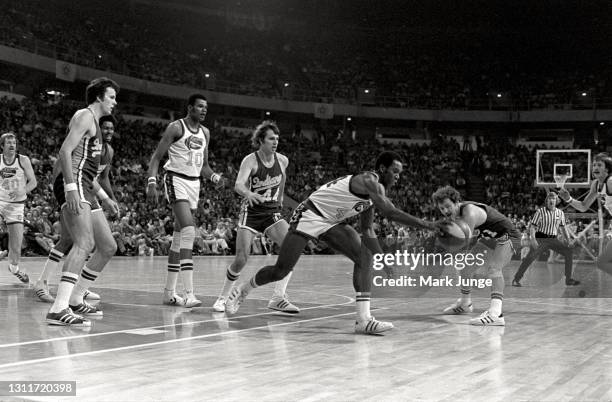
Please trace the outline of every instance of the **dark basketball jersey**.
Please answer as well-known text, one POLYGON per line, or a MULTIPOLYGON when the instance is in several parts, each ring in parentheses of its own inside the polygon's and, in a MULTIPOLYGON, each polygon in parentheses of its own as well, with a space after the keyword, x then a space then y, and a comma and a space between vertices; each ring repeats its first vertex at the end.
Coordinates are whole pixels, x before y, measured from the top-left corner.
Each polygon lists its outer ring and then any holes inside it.
POLYGON ((280 198, 283 190, 282 186, 284 174, 282 170, 276 152, 274 155, 274 164, 270 167, 266 167, 260 158, 257 152, 254 152, 257 162, 257 169, 254 175, 250 176, 249 183, 250 191, 261 195, 265 198, 264 202, 247 208, 248 213, 269 213, 281 210, 280 198))
POLYGON ((100 162, 97 171, 96 177, 97 179, 100 175, 111 162, 109 148, 110 148, 109 144, 105 143, 103 143, 102 147, 102 151, 100 157, 100 162))
MULTIPOLYGON (((98 167, 100 163, 100 156, 102 149, 102 140, 100 128, 98 122, 94 117, 96 127, 96 131, 95 135, 86 134, 81 139, 79 143, 72 152, 72 172, 75 182, 84 184, 88 183, 92 183, 97 174, 98 167)), ((87 110, 94 114, 88 108, 87 110)))
POLYGON ((462 215, 464 206, 470 204, 474 205, 484 210, 487 216, 486 221, 479 226, 474 228, 480 230, 480 236, 487 238, 492 238, 497 239, 507 234, 509 238, 520 238, 520 234, 513 223, 505 216, 494 208, 491 207, 485 204, 474 202, 462 202, 460 208, 460 215, 462 215))

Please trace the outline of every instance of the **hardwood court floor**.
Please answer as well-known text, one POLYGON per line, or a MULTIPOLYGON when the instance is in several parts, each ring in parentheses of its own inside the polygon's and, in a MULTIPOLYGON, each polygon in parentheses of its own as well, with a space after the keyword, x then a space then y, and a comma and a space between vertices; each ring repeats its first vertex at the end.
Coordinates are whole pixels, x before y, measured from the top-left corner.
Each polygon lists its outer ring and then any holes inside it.
MULTIPOLYGON (((104 317, 95 321, 90 331, 45 325, 44 316, 49 306, 35 300, 32 290, 22 285, 7 271, 5 260, 0 268, 0 381, 77 380, 77 397, 66 397, 61 400, 96 401, 151 400, 185 401, 194 400, 372 400, 472 400, 480 401, 511 400, 612 400, 612 317, 611 278, 587 264, 576 267, 576 278, 583 280, 583 286, 567 290, 561 280, 562 265, 534 264, 525 277, 523 288, 506 287, 504 305, 507 327, 478 327, 466 325, 467 319, 488 307, 488 290, 474 291, 475 312, 467 316, 443 316, 439 311, 457 298, 457 289, 439 288, 423 294, 400 293, 372 301, 375 317, 393 322, 396 328, 382 336, 355 335, 353 292, 351 283, 352 265, 341 256, 302 256, 290 285, 289 295, 303 310, 298 316, 285 316, 265 308, 272 287, 257 288, 234 317, 210 311, 232 257, 198 257, 195 261, 196 291, 206 306, 192 310, 161 305, 161 290, 165 275, 165 258, 113 258, 94 289, 101 294, 104 317), (587 297, 575 297, 581 289, 587 297)), ((20 265, 35 279, 42 268, 43 258, 25 258, 20 265)), ((249 277, 256 267, 274 261, 274 257, 253 257, 243 277, 249 277)), ((504 271, 508 285, 517 263, 504 271)), ((28 400, 56 400, 61 398, 23 397, 28 400)))

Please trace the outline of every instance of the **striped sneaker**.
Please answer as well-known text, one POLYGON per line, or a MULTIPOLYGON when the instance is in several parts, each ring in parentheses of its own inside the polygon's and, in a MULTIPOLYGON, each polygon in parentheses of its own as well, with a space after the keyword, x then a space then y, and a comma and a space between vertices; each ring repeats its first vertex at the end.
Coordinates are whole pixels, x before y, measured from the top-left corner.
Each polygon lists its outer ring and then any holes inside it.
POLYGON ((72 309, 73 312, 85 315, 94 316, 103 316, 103 311, 96 306, 94 306, 90 304, 85 301, 83 301, 83 302, 77 305, 72 305, 68 306, 72 309))
POLYGON ((29 277, 26 273, 22 271, 18 268, 16 272, 14 272, 10 269, 10 265, 8 269, 14 276, 15 276, 23 283, 29 283, 29 277))
POLYGON ((83 297, 83 299, 94 300, 100 300, 100 295, 94 292, 89 290, 85 290, 83 297))
POLYGON ((225 312, 226 308, 226 298, 222 296, 219 296, 217 300, 215 302, 212 307, 213 311, 218 312, 225 312))
POLYGON ((79 315, 73 313, 73 312, 69 307, 57 313, 53 313, 49 311, 46 316, 46 323, 50 325, 70 326, 77 327, 90 327, 92 322, 88 320, 79 315))
POLYGON ((386 331, 390 330, 394 328, 393 324, 390 322, 377 321, 373 316, 367 321, 356 321, 355 326, 355 333, 368 334, 379 334, 386 331))
POLYGON ((40 302, 41 301, 47 303, 54 303, 55 300, 53 296, 50 295, 48 288, 47 282, 45 281, 43 282, 37 282, 34 286, 34 291, 40 302))
POLYGON ((457 301, 448 307, 443 310, 443 314, 449 315, 447 314, 453 315, 464 314, 473 312, 473 306, 471 302, 467 305, 463 304, 459 298, 457 301))
POLYGON ((492 315, 487 309, 479 316, 475 318, 469 320, 469 325, 488 326, 505 326, 505 319, 502 312, 498 317, 492 315))
POLYGON ((239 285, 233 288, 227 301, 226 302, 226 313, 235 314, 248 295, 248 292, 244 290, 242 285, 239 285))
POLYGON ((164 290, 163 303, 164 305, 177 306, 184 306, 185 304, 185 300, 180 296, 173 292, 166 290, 164 290))
POLYGON ((270 300, 267 307, 270 309, 281 312, 291 314, 298 314, 300 311, 300 309, 289 301, 289 300, 286 294, 282 298, 274 297, 270 300))

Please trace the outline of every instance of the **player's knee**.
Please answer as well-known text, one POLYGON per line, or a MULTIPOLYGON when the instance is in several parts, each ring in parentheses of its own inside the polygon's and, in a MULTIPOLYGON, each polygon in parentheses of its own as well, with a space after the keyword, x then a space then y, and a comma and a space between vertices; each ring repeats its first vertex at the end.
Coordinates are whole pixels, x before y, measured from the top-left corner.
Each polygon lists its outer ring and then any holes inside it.
POLYGON ((93 237, 87 236, 81 236, 76 242, 75 240, 74 246, 82 250, 86 253, 88 254, 94 250, 95 244, 93 237))
POLYGON ((181 233, 180 231, 174 231, 173 234, 173 238, 170 247, 170 251, 177 253, 179 253, 180 249, 181 233))
POLYGON ((503 275, 501 267, 493 266, 489 266, 488 273, 488 277, 492 279, 495 278, 503 278, 503 275))
POLYGON ((195 230, 194 226, 186 226, 180 230, 180 249, 187 249, 191 250, 193 247, 193 245, 195 237, 195 230))
POLYGON ((114 256, 117 250, 117 244, 115 240, 114 239, 110 239, 107 243, 103 245, 98 247, 99 252, 104 255, 110 257, 114 256))

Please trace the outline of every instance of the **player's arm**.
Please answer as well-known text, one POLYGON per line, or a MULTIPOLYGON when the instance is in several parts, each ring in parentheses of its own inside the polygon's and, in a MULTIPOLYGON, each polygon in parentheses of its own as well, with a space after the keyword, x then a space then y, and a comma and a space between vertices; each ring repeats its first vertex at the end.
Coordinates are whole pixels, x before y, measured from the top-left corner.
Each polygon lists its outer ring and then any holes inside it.
POLYGON ((594 180, 591 184, 589 192, 582 202, 573 198, 565 188, 561 189, 558 196, 571 206, 577 210, 581 212, 587 211, 589 207, 593 204, 597 197, 597 180, 594 180))
POLYGON ((170 145, 179 139, 182 135, 181 129, 178 122, 171 122, 162 135, 162 137, 151 158, 149 164, 147 186, 146 191, 148 200, 152 200, 157 201, 157 175, 160 162, 169 149, 170 145))
POLYGON ((462 208, 462 212, 460 217, 463 221, 467 223, 470 228, 473 233, 474 229, 483 224, 487 220, 487 215, 485 211, 481 208, 475 205, 471 204, 467 204, 462 208))
POLYGON ((362 239, 363 244, 373 253, 384 253, 379 243, 375 232, 373 228, 374 216, 374 208, 369 208, 360 214, 360 224, 362 239))
POLYGON ((114 155, 114 151, 109 144, 107 149, 109 161, 105 168, 100 174, 97 180, 102 190, 109 197, 116 202, 116 198, 115 198, 111 183, 110 182, 110 169, 112 161, 114 155))
POLYGON ((203 153, 203 162, 201 170, 201 176, 205 179, 209 179, 215 184, 222 184, 226 183, 224 178, 222 182, 222 175, 214 172, 209 165, 208 152, 210 141, 210 133, 208 129, 204 128, 203 129, 206 140, 206 146, 203 153))
POLYGON ((75 184, 72 169, 72 153, 86 133, 90 131, 94 123, 93 116, 91 113, 81 110, 72 118, 69 128, 69 132, 63 142, 59 152, 60 167, 63 175, 64 186, 66 197, 66 203, 69 211, 74 214, 78 215, 81 208, 81 204, 76 183, 75 184))
POLYGON ((283 205, 284 197, 284 190, 286 179, 286 171, 289 164, 289 160, 286 156, 281 154, 277 154, 279 159, 279 161, 283 176, 282 181, 279 187, 278 192, 279 192, 278 197, 279 202, 281 206, 283 205))
MULTIPOLYGON (((93 181, 94 187, 94 191, 97 197, 101 203, 113 216, 119 214, 119 208, 116 200, 113 193, 109 178, 110 162, 109 160, 109 165, 101 172, 99 177, 93 181)), ((112 153, 110 159, 112 162, 112 153)))
POLYGON ((430 230, 438 230, 436 225, 432 222, 428 222, 407 213, 397 208, 386 195, 384 188, 373 175, 369 173, 366 173, 361 175, 364 188, 375 206, 380 212, 384 216, 394 221, 408 226, 422 228, 430 230))
POLYGON ((256 160, 253 154, 249 154, 242 160, 235 184, 234 188, 235 192, 245 198, 249 204, 251 206, 265 201, 263 196, 254 192, 250 191, 247 185, 249 178, 254 172, 257 166, 256 160))
POLYGON ((24 155, 20 155, 20 163, 24 170, 24 174, 26 179, 26 185, 25 187, 26 193, 29 193, 37 187, 37 180, 34 173, 30 158, 24 155))
MULTIPOLYGON (((92 114, 81 110, 73 119, 70 124, 69 132, 63 142, 59 152, 60 166, 65 184, 69 185, 74 183, 74 178, 72 172, 72 152, 78 145, 82 138, 91 128, 94 122, 92 114)), ((73 191, 66 188, 67 192, 73 191)))

